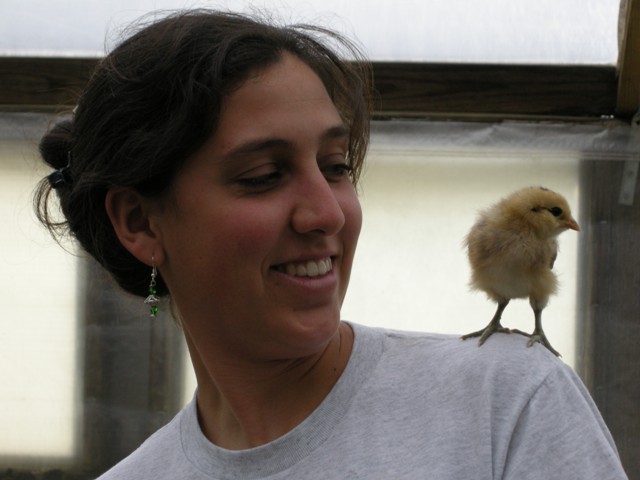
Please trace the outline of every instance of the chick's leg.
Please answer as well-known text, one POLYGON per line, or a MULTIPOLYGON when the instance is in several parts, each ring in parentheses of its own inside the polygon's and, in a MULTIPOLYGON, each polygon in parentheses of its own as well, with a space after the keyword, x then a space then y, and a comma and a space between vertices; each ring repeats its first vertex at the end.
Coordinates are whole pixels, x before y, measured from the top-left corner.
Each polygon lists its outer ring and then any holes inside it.
POLYGON ((560 355, 551 345, 546 337, 542 327, 541 321, 541 317, 542 309, 534 309, 535 323, 535 328, 529 339, 528 343, 528 347, 530 347, 535 343, 540 343, 543 345, 555 355, 560 357, 560 355))
POLYGON ((465 340, 471 338, 479 337, 478 346, 483 345, 488 338, 494 333, 498 332, 503 333, 510 333, 509 329, 502 326, 500 322, 502 313, 510 301, 506 299, 506 301, 498 303, 498 306, 493 318, 490 322, 484 329, 464 335, 460 339, 465 340))

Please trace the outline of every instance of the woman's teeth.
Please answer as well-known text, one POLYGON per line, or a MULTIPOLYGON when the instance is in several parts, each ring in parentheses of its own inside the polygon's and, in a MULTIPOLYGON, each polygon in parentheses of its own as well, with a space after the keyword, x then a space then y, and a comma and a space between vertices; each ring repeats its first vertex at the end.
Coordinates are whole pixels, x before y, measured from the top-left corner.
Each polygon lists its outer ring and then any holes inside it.
POLYGON ((290 263, 278 266, 276 269, 289 275, 305 277, 314 277, 326 274, 328 272, 332 270, 332 264, 331 257, 317 261, 309 261, 302 263, 290 263))

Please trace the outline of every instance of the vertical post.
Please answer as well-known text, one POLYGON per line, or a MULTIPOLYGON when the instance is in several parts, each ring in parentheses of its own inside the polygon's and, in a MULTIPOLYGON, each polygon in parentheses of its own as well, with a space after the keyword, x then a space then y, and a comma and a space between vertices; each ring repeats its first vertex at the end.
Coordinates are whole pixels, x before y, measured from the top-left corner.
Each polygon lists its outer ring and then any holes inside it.
POLYGON ((635 200, 630 204, 621 201, 621 188, 623 184, 624 162, 612 161, 583 161, 581 168, 581 217, 580 224, 583 229, 580 248, 580 315, 578 346, 579 372, 593 396, 617 444, 620 455, 630 480, 640 480, 640 417, 637 413, 640 396, 640 279, 640 195, 638 188, 638 180, 634 179, 635 200))
POLYGON ((184 352, 182 334, 167 312, 159 312, 155 318, 150 318, 142 299, 122 293, 103 269, 92 260, 87 260, 85 288, 86 295, 84 342, 85 346, 84 384, 84 439, 83 470, 88 473, 100 474, 133 451, 152 433, 169 420, 179 408, 182 395, 182 371, 184 352))

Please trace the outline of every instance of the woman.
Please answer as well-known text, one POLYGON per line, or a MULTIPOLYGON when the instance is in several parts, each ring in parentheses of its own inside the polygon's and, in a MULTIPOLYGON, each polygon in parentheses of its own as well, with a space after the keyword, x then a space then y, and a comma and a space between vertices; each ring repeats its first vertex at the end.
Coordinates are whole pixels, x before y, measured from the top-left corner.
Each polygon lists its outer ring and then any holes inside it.
POLYGON ((349 59, 361 59, 356 49, 340 37, 320 29, 279 27, 230 13, 198 11, 179 14, 147 26, 117 47, 100 65, 81 98, 73 119, 58 125, 42 141, 43 158, 56 169, 41 186, 38 201, 41 219, 51 228, 66 227, 124 288, 149 302, 154 315, 157 296, 169 295, 187 342, 199 386, 193 402, 102 479, 405 478, 582 478, 625 478, 611 438, 586 391, 574 374, 541 348, 523 349, 522 340, 502 335, 481 349, 451 337, 382 331, 340 321, 340 307, 346 291, 362 219, 356 188, 367 145, 371 95, 367 62, 348 62, 322 42, 345 48, 349 59), (67 223, 55 226, 46 214, 51 187, 57 191, 67 223))

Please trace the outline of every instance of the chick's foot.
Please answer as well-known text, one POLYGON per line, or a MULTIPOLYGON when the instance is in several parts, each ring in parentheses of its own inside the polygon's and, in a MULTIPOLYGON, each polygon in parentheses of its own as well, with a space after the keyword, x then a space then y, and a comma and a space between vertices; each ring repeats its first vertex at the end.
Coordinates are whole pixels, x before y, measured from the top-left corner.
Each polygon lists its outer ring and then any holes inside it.
POLYGON ((534 345, 535 343, 539 343, 544 346, 556 356, 559 357, 561 356, 558 351, 555 350, 551 345, 543 331, 534 331, 530 336, 527 346, 530 347, 534 345))
POLYGON ((470 338, 480 337, 478 342, 478 346, 482 346, 486 341, 489 337, 495 333, 511 333, 510 329, 503 327, 500 323, 500 321, 491 321, 484 329, 467 334, 461 337, 462 340, 466 340, 470 338))
POLYGON ((510 329, 503 327, 500 322, 501 316, 509 301, 509 300, 499 303, 495 314, 491 321, 484 329, 461 336, 462 341, 471 338, 479 337, 478 346, 482 346, 491 335, 495 333, 511 333, 510 329))
POLYGON ((528 333, 520 330, 518 329, 510 329, 511 334, 512 333, 515 333, 520 335, 525 336, 530 338, 531 336, 532 335, 528 333))

